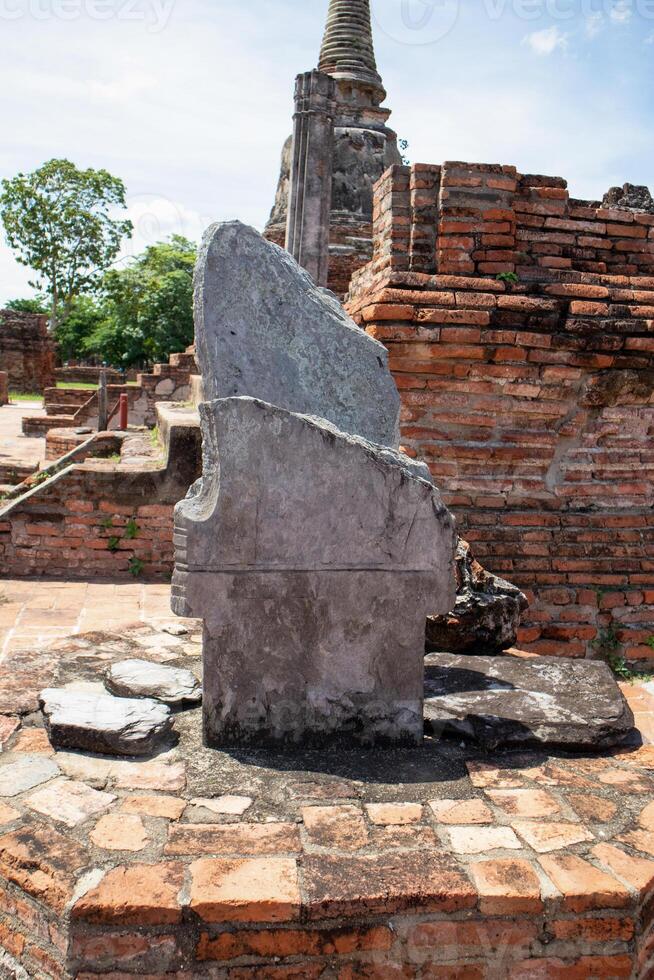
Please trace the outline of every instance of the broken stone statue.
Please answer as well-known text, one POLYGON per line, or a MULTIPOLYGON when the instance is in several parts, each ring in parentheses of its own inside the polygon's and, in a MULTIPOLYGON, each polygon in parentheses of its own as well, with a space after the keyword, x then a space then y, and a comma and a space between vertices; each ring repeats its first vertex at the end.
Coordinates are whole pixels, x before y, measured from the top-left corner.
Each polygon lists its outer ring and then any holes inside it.
POLYGON ((459 538, 455 562, 457 594, 454 609, 447 614, 438 616, 430 615, 427 620, 426 641, 426 651, 435 651, 471 654, 496 654, 515 645, 522 614, 528 607, 528 600, 519 588, 487 571, 476 560, 469 544, 459 538))
POLYGON ((396 451, 342 432, 323 419, 296 414, 251 398, 220 399, 200 406, 204 443, 204 474, 175 514, 176 567, 173 582, 173 610, 180 615, 204 619, 204 725, 207 744, 350 737, 363 742, 394 741, 421 742, 423 731, 424 624, 432 608, 449 609, 454 600, 453 554, 455 537, 454 522, 422 467, 396 451))
POLYGON ((382 345, 365 334, 347 315, 335 295, 319 287, 285 250, 263 239, 254 229, 235 221, 211 226, 205 235, 199 253, 195 278, 195 322, 197 358, 203 380, 205 400, 243 395, 250 396, 294 412, 323 417, 343 431, 398 449, 400 399, 388 365, 388 353, 382 345))

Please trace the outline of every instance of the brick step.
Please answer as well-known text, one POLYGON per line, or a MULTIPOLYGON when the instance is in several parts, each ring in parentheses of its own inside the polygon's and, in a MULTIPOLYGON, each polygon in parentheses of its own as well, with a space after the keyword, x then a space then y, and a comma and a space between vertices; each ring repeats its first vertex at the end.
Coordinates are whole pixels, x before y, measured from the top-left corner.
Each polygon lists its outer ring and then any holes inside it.
POLYGON ((174 353, 170 356, 169 361, 170 366, 185 370, 192 372, 196 372, 196 363, 194 354, 190 354, 186 352, 174 353))
POLYGON ((51 403, 45 405, 46 413, 49 416, 54 416, 71 415, 75 413, 80 406, 74 403, 51 403))
POLYGON ((0 482, 4 485, 14 486, 22 482, 39 469, 38 464, 26 464, 15 461, 7 460, 0 463, 0 482))
POLYGON ((44 415, 23 418, 22 429, 24 435, 44 437, 50 428, 72 428, 81 424, 80 420, 71 415, 51 416, 44 415))

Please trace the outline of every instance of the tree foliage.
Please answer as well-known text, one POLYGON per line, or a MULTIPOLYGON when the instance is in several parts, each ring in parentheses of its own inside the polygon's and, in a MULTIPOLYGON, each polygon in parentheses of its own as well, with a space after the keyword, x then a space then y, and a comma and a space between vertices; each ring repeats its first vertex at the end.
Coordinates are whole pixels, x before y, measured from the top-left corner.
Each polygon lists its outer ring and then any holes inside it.
POLYGON ((180 235, 174 235, 170 240, 150 246, 124 269, 109 271, 103 279, 101 293, 105 314, 102 322, 86 341, 85 352, 96 354, 108 362, 120 367, 140 363, 166 360, 171 353, 184 351, 193 340, 193 273, 196 255, 196 246, 180 235))
POLYGON ((0 215, 9 245, 16 253, 17 260, 34 271, 37 279, 29 284, 36 289, 45 289, 50 298, 52 326, 70 313, 76 297, 95 288, 117 255, 123 238, 132 236, 131 221, 115 217, 116 212, 125 208, 125 185, 106 170, 80 170, 67 159, 53 159, 31 173, 3 180, 0 198, 0 215))

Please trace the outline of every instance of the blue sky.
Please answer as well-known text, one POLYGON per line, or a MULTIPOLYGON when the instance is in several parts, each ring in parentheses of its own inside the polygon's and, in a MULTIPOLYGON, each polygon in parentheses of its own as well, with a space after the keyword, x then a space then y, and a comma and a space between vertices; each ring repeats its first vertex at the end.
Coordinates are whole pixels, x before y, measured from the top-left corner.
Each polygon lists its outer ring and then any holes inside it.
MULTIPOLYGON (((315 66, 327 7, 326 0, 0 0, 0 117, 3 121, 0 177, 31 169, 53 156, 66 156, 80 166, 106 167, 125 181, 137 233, 125 255, 176 231, 196 240, 211 221, 236 217, 262 228, 273 200, 281 145, 290 128, 294 74, 315 66)), ((411 144, 407 154, 415 163, 451 160, 510 163, 522 170, 567 177, 573 196, 596 198, 613 184, 629 181, 654 185, 654 0, 372 0, 377 59, 387 88, 392 125, 411 144)), ((16 264, 4 243, 0 241, 0 302, 28 293, 28 272, 16 264)))

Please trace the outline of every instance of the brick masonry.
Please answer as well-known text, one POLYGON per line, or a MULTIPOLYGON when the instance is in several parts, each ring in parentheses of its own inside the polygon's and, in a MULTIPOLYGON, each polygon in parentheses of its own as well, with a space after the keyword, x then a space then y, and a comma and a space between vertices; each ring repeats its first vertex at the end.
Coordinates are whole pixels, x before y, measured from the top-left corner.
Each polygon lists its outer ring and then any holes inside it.
POLYGON ((654 633, 654 476, 654 277, 648 275, 654 260, 654 216, 569 202, 563 180, 520 176, 514 169, 447 163, 442 167, 390 168, 377 185, 374 261, 354 276, 347 307, 357 321, 390 349, 390 364, 403 399, 403 442, 410 454, 426 460, 481 562, 524 587, 533 601, 520 638, 521 645, 536 653, 582 657, 616 652, 641 663, 654 657, 648 641, 654 633), (515 272, 518 285, 497 281, 501 272, 515 272), (638 250, 627 251, 628 242, 640 242, 638 250), (594 246, 587 243, 592 223, 594 246))
POLYGON ((120 636, 98 632, 8 655, 0 681, 0 948, 5 950, 4 966, 18 963, 30 977, 87 980, 100 975, 122 980, 251 980, 335 980, 547 978, 650 978, 653 970, 654 820, 654 750, 650 745, 587 758, 524 752, 478 757, 455 746, 435 746, 421 757, 421 781, 403 784, 367 779, 346 775, 349 761, 323 753, 311 772, 214 753, 197 743, 200 708, 176 717, 179 745, 152 760, 114 760, 53 750, 43 730, 32 727, 38 691, 48 684, 98 680, 109 662, 136 654, 199 669, 200 625, 187 622, 188 635, 175 637, 138 625, 122 629, 120 636))
POLYGON ((44 388, 55 383, 55 344, 49 334, 46 316, 4 310, 0 310, 0 366, 9 376, 9 388, 21 392, 42 392, 44 388))
MULTIPOLYGON (((101 634, 16 649, 3 663, 0 691, 0 976, 16 964, 38 980, 89 980, 101 974, 119 980, 224 980, 303 978, 448 978, 621 977, 648 980, 652 973, 652 901, 654 878, 653 749, 631 748, 591 759, 523 752, 473 758, 451 746, 419 758, 420 780, 397 786, 390 772, 383 781, 348 777, 348 760, 320 758, 318 766, 273 767, 274 781, 261 758, 251 766, 198 745, 199 710, 177 718, 180 745, 153 760, 115 760, 53 751, 43 731, 33 728, 36 697, 43 686, 100 678, 109 661, 135 655, 199 669, 200 631, 188 622, 192 635, 173 637, 139 625, 105 637, 101 634), (17 777, 3 778, 6 767, 35 770, 45 758, 60 768, 33 777, 41 781, 17 793, 17 777)), ((625 693, 642 720, 652 700, 641 687, 624 685, 625 693)), ((123 604, 122 593, 111 600, 112 611, 123 604)))
POLYGON ((6 371, 0 371, 0 406, 7 404, 9 400, 9 379, 6 371))
POLYGON ((68 467, 15 502, 0 508, 0 574, 7 577, 46 576, 50 578, 84 579, 100 576, 120 580, 132 576, 169 581, 174 561, 173 536, 173 508, 200 474, 201 450, 199 427, 175 427, 171 431, 166 465, 136 467, 97 460, 68 467))

